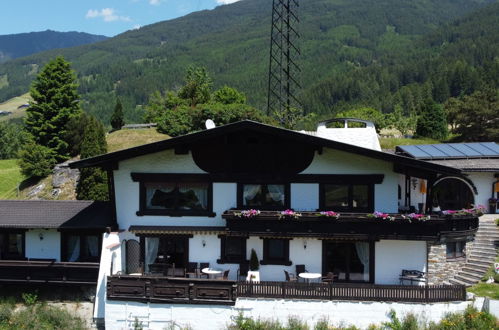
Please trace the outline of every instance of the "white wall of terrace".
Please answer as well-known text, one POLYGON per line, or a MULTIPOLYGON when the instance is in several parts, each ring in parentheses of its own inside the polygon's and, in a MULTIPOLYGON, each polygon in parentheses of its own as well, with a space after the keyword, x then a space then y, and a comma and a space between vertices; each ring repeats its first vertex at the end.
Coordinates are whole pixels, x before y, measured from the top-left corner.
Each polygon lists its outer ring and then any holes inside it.
POLYGON ((61 260, 61 237, 60 232, 54 229, 33 229, 27 231, 25 235, 25 250, 26 248, 25 257, 27 258, 54 259, 58 262, 62 261, 61 260))

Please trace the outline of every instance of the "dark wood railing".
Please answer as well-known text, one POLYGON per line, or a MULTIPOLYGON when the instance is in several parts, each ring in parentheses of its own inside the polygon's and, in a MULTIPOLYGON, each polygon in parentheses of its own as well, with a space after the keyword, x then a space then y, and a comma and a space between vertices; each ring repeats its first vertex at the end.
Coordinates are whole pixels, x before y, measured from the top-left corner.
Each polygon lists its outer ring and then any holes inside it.
POLYGON ((95 285, 97 281, 99 269, 99 263, 81 262, 64 262, 42 261, 14 260, 0 260, 0 283, 44 283, 63 284, 86 285, 95 285))
POLYGON ((458 285, 439 285, 417 286, 388 285, 325 283, 268 282, 238 282, 219 280, 186 279, 144 276, 128 276, 108 276, 107 293, 107 298, 111 300, 126 300, 148 302, 200 304, 234 304, 237 297, 287 299, 339 300, 370 301, 411 302, 429 303, 434 302, 465 301, 466 297, 465 287, 458 285))
POLYGON ((227 234, 234 235, 248 234, 261 236, 281 234, 285 236, 331 238, 354 237, 358 239, 398 239, 431 240, 443 237, 461 236, 474 234, 478 227, 478 216, 473 214, 448 216, 444 215, 432 215, 429 220, 421 221, 405 219, 400 215, 391 215, 395 217, 394 221, 371 218, 364 213, 341 213, 340 218, 336 219, 320 216, 318 212, 300 212, 301 216, 296 218, 290 217, 279 217, 280 212, 272 211, 262 211, 259 215, 249 218, 237 216, 238 210, 228 210, 221 215, 227 221, 227 234), (283 233, 283 226, 286 230, 283 233))

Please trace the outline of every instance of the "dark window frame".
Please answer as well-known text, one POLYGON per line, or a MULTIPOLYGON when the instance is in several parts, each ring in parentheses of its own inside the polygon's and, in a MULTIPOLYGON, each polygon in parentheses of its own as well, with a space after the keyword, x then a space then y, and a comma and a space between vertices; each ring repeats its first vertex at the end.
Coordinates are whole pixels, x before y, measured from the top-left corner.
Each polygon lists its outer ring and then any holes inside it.
POLYGON ((462 259, 466 257, 465 248, 466 250, 466 241, 452 241, 446 243, 446 258, 447 260, 451 260, 462 259), (453 245, 453 251, 451 255, 449 257, 449 252, 448 252, 450 243, 451 244, 453 245), (458 248, 458 243, 460 248, 459 250, 458 248), (461 255, 456 255, 459 253, 461 255))
POLYGON ((0 232, 0 235, 5 235, 6 238, 4 240, 4 246, 0 247, 0 252, 3 252, 0 256, 0 260, 26 260, 26 238, 25 234, 26 232, 22 230, 15 230, 11 231, 4 231, 0 232), (22 255, 16 254, 10 254, 8 251, 8 236, 11 234, 21 234, 22 236, 22 255))
POLYGON ((289 258, 289 247, 291 238, 263 238, 263 258, 260 262, 261 265, 278 265, 291 266, 292 262, 289 258), (284 247, 284 254, 282 258, 270 258, 270 246, 269 242, 273 240, 280 240, 285 242, 284 247))
POLYGON ((357 212, 361 213, 374 211, 375 198, 374 183, 343 183, 329 182, 319 183, 319 209, 323 211, 328 210, 348 212, 357 212), (348 207, 335 207, 334 209, 326 206, 326 185, 333 185, 348 186, 348 207), (368 191, 367 200, 367 207, 363 208, 353 208, 353 186, 367 186, 367 193, 368 191))
POLYGON ((97 236, 98 240, 97 239, 98 245, 98 254, 95 261, 79 260, 73 262, 100 262, 100 260, 102 249, 102 232, 90 231, 81 231, 77 232, 71 231, 61 231, 61 262, 68 262, 69 255, 68 254, 67 244, 69 236, 79 236, 80 240, 80 255, 83 250, 84 244, 84 236, 97 236))
POLYGON ((216 263, 223 264, 237 264, 245 262, 248 262, 247 257, 247 241, 248 237, 242 236, 233 236, 219 235, 221 246, 220 255, 220 259, 216 263), (227 255, 227 249, 226 251, 227 243, 227 239, 234 239, 241 240, 240 253, 239 255, 227 255))
POLYGON ((247 184, 258 185, 284 185, 284 206, 280 207, 267 207, 263 206, 257 208, 260 210, 267 210, 271 211, 275 210, 276 211, 285 210, 290 208, 291 200, 290 191, 291 193, 290 183, 277 182, 237 182, 237 209, 248 209, 249 207, 244 205, 243 200, 244 190, 243 186, 247 184))
POLYGON ((216 215, 213 211, 213 181, 211 181, 207 175, 201 174, 186 174, 185 176, 181 174, 164 174, 132 173, 132 180, 139 183, 139 209, 136 213, 137 216, 142 216, 146 215, 155 216, 171 216, 175 217, 192 216, 215 217, 216 215), (208 185, 207 196, 207 210, 174 210, 152 209, 147 209, 147 202, 146 183, 150 183, 161 184, 161 183, 170 184, 195 183, 205 183, 208 185))

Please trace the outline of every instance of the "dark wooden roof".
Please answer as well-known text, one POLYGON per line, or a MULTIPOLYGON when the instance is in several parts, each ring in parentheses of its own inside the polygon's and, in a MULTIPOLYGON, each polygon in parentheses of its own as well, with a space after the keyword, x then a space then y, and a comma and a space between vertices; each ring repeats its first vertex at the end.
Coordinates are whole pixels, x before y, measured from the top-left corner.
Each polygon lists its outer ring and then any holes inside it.
POLYGON ((112 207, 110 203, 106 202, 88 201, 56 201, 34 200, 0 200, 0 228, 37 228, 78 229, 104 229, 107 227, 114 227, 112 207))
POLYGON ((144 155, 174 148, 187 148, 191 145, 202 142, 204 139, 213 137, 222 136, 227 134, 246 130, 270 134, 288 139, 292 143, 294 142, 305 143, 319 148, 324 147, 338 150, 361 155, 372 158, 393 162, 399 168, 407 166, 412 170, 437 173, 450 174, 460 174, 461 170, 453 168, 394 154, 365 148, 310 135, 287 129, 272 126, 252 121, 247 120, 238 122, 173 138, 106 154, 73 162, 68 165, 72 168, 77 168, 92 167, 96 166, 114 168, 119 161, 144 155))

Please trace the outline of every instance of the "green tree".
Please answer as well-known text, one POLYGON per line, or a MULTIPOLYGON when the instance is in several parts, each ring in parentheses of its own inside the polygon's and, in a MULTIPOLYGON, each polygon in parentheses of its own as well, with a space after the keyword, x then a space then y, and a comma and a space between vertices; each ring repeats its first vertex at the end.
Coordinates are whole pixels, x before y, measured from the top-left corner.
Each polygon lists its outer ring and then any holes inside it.
POLYGON ((228 104, 245 104, 246 102, 246 97, 244 93, 240 92, 234 88, 226 86, 225 86, 214 92, 212 98, 213 102, 217 103, 228 104))
POLYGON ((114 111, 111 117, 110 122, 111 125, 113 130, 120 130, 125 124, 124 120, 123 107, 119 98, 118 98, 115 106, 114 111))
MULTIPOLYGON (((84 168, 80 170, 80 177, 76 189, 77 199, 84 200, 108 200, 107 174, 100 168, 92 167, 90 168, 84 168)), ((100 155, 107 152, 107 146, 104 127, 96 118, 90 116, 88 124, 85 128, 81 149, 81 158, 86 158, 100 155)))
POLYGON ((362 107, 360 108, 352 109, 347 111, 341 112, 336 115, 336 117, 350 118, 354 118, 366 120, 371 121, 375 124, 376 129, 379 133, 379 131, 387 126, 386 116, 380 111, 376 109, 369 107, 362 107))
POLYGON ((410 131, 414 131, 416 127, 417 119, 416 115, 410 114, 408 115, 404 114, 401 104, 396 104, 393 113, 387 114, 386 119, 387 125, 392 127, 398 130, 403 135, 407 135, 410 131))
POLYGON ((180 98, 188 100, 191 107, 194 107, 198 104, 202 103, 206 103, 209 101, 210 97, 212 81, 204 67, 190 66, 187 70, 185 78, 185 84, 180 90, 178 94, 180 98))
POLYGON ((416 131, 416 135, 424 137, 427 137, 439 140, 442 140, 446 138, 448 133, 447 124, 445 113, 443 107, 432 100, 427 98, 427 101, 423 104, 420 115, 417 121, 416 131))
POLYGON ((79 104, 79 96, 77 92, 76 76, 69 63, 62 57, 58 57, 45 65, 34 81, 31 88, 30 93, 33 100, 27 110, 27 114, 25 120, 26 129, 33 137, 35 142, 54 151, 55 158, 59 161, 69 158, 69 147, 65 137, 66 123, 74 116, 78 115, 80 111, 79 104))
POLYGON ((151 123, 158 123, 161 117, 165 112, 169 110, 173 110, 177 109, 180 105, 188 105, 188 102, 178 96, 175 92, 171 91, 166 92, 163 96, 159 91, 156 91, 150 95, 148 103, 146 107, 145 121, 151 123))
POLYGON ((282 127, 289 129, 294 129, 297 125, 300 122, 304 119, 303 110, 299 109, 300 108, 288 107, 290 108, 286 108, 282 111, 277 111, 273 113, 274 118, 279 122, 282 127))
POLYGON ((19 165, 21 169, 22 174, 29 178, 41 178, 45 177, 51 173, 54 165, 56 164, 55 153, 52 149, 46 147, 35 143, 32 140, 24 145, 23 149, 19 153, 19 165))
POLYGON ((0 159, 17 158, 19 150, 21 149, 22 145, 26 142, 27 138, 26 134, 19 125, 15 124, 11 124, 4 122, 0 122, 0 159))
POLYGON ((453 132, 460 135, 458 139, 465 141, 499 141, 499 89, 489 89, 482 91, 478 91, 469 96, 463 97, 461 102, 457 104, 455 120, 456 127, 453 132))
POLYGON ((92 123, 91 116, 83 112, 78 115, 71 118, 66 125, 65 138, 69 145, 69 153, 71 157, 79 155, 81 151, 81 147, 84 135, 85 128, 92 123))

